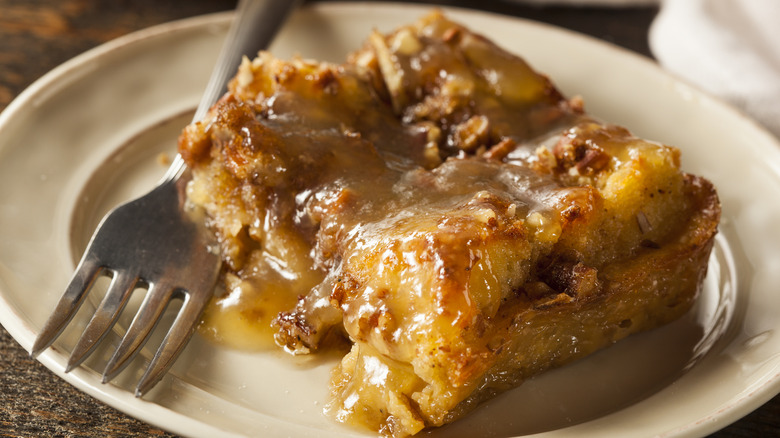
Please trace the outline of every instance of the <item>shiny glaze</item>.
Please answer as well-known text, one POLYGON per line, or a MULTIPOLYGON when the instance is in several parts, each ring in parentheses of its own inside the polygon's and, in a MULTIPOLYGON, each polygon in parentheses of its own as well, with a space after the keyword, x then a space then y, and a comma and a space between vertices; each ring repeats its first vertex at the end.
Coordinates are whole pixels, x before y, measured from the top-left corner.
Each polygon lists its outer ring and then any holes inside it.
POLYGON ((386 89, 371 86, 372 66, 326 66, 297 61, 271 67, 271 60, 244 66, 233 86, 234 94, 223 99, 205 130, 212 144, 182 147, 185 158, 196 168, 207 152, 221 151, 224 167, 256 193, 259 215, 246 227, 257 248, 250 261, 230 263, 242 281, 226 281, 227 291, 210 307, 205 330, 213 338, 241 345, 265 345, 268 341, 246 341, 266 332, 275 314, 301 295, 310 295, 300 302, 308 314, 322 313, 329 326, 341 318, 332 308, 330 296, 344 251, 375 246, 383 233, 411 218, 447 216, 453 210, 466 209, 475 214, 496 216, 493 203, 500 201, 513 220, 522 221, 529 213, 544 214, 548 225, 552 222, 549 202, 562 187, 552 176, 541 176, 526 165, 507 165, 490 157, 489 151, 509 142, 516 155, 519 144, 530 158, 534 147, 528 141, 572 123, 580 117, 543 77, 536 74, 520 58, 503 56, 486 41, 465 33, 443 39, 441 35, 451 29, 437 22, 418 33, 421 50, 393 55, 398 69, 405 71, 406 89, 419 90, 404 98, 406 106, 393 105, 399 98, 386 89), (473 117, 488 117, 490 128, 464 147, 463 132, 473 117), (300 248, 284 252, 273 236, 281 231, 300 248), (258 78, 274 67, 276 83, 257 87, 258 78), (291 267, 308 258, 310 266, 298 270, 291 267), (431 142, 435 143, 435 155, 430 154, 431 142), (241 87, 242 73, 248 85, 241 87))

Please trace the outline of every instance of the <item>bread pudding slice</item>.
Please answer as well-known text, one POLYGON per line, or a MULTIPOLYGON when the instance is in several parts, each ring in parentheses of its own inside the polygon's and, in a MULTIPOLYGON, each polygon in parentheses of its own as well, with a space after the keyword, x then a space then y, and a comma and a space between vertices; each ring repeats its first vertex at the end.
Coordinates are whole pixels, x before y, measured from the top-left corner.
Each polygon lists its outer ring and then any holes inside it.
POLYGON ((631 334, 663 325, 683 315, 695 300, 706 270, 720 211, 716 193, 709 181, 680 171, 680 150, 634 137, 627 129, 599 122, 585 114, 580 99, 565 99, 550 80, 496 45, 435 12, 388 35, 372 34, 365 46, 340 65, 297 59, 282 61, 262 52, 255 60, 245 60, 226 94, 203 121, 188 126, 180 137, 179 150, 194 174, 187 191, 191 202, 205 208, 222 247, 225 287, 211 311, 214 333, 233 323, 271 327, 278 345, 298 355, 331 348, 335 339, 347 339, 352 346, 333 373, 328 413, 339 421, 361 425, 388 436, 405 436, 455 420, 488 397, 522 383, 525 378, 590 354, 631 334))

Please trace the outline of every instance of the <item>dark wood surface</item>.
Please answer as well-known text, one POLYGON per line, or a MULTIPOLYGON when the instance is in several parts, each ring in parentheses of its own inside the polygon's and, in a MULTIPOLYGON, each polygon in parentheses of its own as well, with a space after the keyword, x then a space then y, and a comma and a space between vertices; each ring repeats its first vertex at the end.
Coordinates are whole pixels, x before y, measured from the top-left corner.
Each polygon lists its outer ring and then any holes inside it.
MULTIPOLYGON (((49 70, 72 57, 112 39, 139 29, 176 19, 232 9, 236 0, 112 0, 0 0, 0 110, 4 109, 21 91, 49 70)), ((115 410, 79 391, 60 379, 28 355, 28 353, 0 326, 0 437, 35 436, 123 437, 174 436, 115 410)), ((470 1, 430 1, 426 3, 477 8, 547 22, 588 34, 614 43, 648 56, 647 30, 657 10, 652 7, 623 9, 525 6, 511 1, 470 1)), ((780 395, 751 414, 713 435, 718 438, 780 436, 780 395)))

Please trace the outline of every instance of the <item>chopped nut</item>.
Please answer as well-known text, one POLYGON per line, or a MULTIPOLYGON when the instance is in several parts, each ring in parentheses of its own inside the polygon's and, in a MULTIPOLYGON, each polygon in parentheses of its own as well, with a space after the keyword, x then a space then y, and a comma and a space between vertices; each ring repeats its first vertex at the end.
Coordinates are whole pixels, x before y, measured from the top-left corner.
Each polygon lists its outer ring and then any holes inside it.
POLYGON ((592 147, 585 150, 584 155, 577 163, 576 166, 577 170, 581 173, 595 173, 605 168, 609 164, 611 157, 601 149, 596 147, 592 147))
POLYGON ((557 167, 557 161, 555 155, 547 148, 543 146, 539 146, 535 151, 539 166, 546 170, 551 170, 557 167))
POLYGON ((496 222, 497 216, 494 210, 487 208, 482 208, 474 211, 474 217, 481 222, 487 224, 491 224, 496 222))
POLYGON ((484 157, 488 159, 502 160, 511 152, 516 148, 516 142, 510 138, 504 138, 498 143, 489 148, 484 154, 484 157))
POLYGON ((454 139, 455 146, 464 151, 472 151, 487 141, 489 123, 487 117, 479 115, 480 116, 473 116, 466 121, 457 126, 454 133, 454 139))

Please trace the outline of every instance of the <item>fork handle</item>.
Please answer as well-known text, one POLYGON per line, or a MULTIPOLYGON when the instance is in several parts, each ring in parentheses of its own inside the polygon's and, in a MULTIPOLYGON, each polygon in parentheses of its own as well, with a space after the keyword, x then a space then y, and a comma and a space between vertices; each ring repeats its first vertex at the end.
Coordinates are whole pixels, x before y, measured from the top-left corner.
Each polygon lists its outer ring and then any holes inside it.
MULTIPOLYGON (((237 6, 234 18, 228 32, 204 93, 193 118, 194 123, 204 118, 208 111, 227 90, 229 79, 234 76, 241 61, 244 56, 253 57, 260 51, 267 49, 280 28, 286 21, 293 9, 297 7, 301 0, 240 0, 237 6)), ((187 168, 183 160, 178 153, 163 179, 163 183, 173 182, 180 178, 187 168)))

